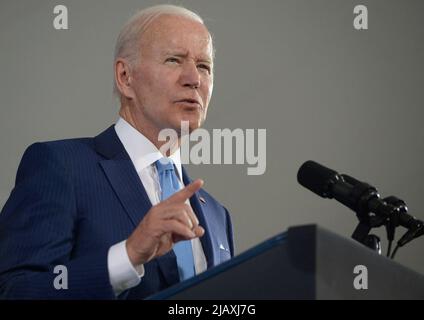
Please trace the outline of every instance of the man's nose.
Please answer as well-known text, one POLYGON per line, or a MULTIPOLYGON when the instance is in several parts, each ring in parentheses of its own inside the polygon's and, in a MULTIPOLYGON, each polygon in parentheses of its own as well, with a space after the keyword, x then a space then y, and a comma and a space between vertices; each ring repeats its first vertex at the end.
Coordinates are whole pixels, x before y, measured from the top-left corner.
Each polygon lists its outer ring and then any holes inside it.
POLYGON ((188 62, 183 65, 183 70, 180 76, 180 81, 183 86, 193 88, 199 88, 201 83, 201 79, 199 71, 195 63, 189 62, 188 62))

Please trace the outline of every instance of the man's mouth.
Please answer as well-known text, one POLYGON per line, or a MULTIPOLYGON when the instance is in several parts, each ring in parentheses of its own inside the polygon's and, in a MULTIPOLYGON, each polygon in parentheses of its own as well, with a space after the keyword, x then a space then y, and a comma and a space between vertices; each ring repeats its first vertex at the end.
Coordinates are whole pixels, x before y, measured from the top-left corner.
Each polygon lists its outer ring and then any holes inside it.
POLYGON ((202 110, 202 105, 198 100, 189 98, 187 99, 183 99, 176 101, 176 103, 184 105, 191 108, 201 108, 202 110))

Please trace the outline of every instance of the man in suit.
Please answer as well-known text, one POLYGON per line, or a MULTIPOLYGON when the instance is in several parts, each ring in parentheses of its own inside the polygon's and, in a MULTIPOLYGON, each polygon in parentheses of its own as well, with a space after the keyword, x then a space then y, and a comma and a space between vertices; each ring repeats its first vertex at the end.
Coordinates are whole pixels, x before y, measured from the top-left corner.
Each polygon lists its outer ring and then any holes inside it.
POLYGON ((202 189, 203 180, 191 181, 180 161, 181 121, 189 122, 190 133, 204 123, 213 87, 213 46, 211 36, 200 17, 185 8, 167 5, 148 8, 140 12, 127 22, 117 40, 114 65, 115 77, 115 89, 120 101, 120 117, 116 124, 94 138, 74 139, 33 144, 25 152, 19 167, 14 188, 0 215, 0 297, 15 299, 23 298, 128 299, 144 298, 227 260, 234 255, 231 220, 226 209, 202 189), (160 150, 164 143, 157 138, 162 129, 175 129, 179 138, 165 155, 160 150), (64 266, 66 272, 66 285, 58 288, 55 284, 55 266, 64 266))

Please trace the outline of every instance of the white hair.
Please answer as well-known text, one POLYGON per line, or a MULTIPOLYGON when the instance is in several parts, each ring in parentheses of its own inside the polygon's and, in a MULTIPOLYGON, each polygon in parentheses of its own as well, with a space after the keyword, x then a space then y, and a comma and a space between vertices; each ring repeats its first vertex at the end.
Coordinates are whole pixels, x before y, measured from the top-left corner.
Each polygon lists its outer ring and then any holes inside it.
MULTIPOLYGON (((139 51, 141 42, 141 38, 143 34, 148 28, 151 23, 161 15, 170 15, 184 17, 198 22, 204 25, 203 19, 197 14, 183 7, 174 5, 157 5, 142 10, 138 12, 128 20, 122 29, 117 39, 114 55, 114 65, 118 58, 124 59, 129 63, 130 67, 135 67, 139 61, 140 56, 139 51)), ((116 84, 116 79, 114 79, 114 92, 117 96, 120 94, 116 84)))

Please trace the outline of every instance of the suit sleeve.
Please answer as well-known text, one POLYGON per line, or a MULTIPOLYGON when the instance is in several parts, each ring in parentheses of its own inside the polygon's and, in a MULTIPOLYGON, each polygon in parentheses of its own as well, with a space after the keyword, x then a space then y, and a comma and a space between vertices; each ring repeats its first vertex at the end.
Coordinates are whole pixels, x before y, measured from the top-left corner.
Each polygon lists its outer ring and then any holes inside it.
POLYGON ((78 233, 78 224, 77 207, 71 174, 66 169, 64 157, 58 154, 56 149, 45 143, 38 143, 29 147, 25 152, 19 167, 14 188, 0 215, 0 299, 112 299, 116 297, 110 284, 107 264, 108 248, 93 248, 84 255, 77 257, 73 255, 73 249, 78 233), (64 266, 67 274, 54 269, 59 265, 64 266))

